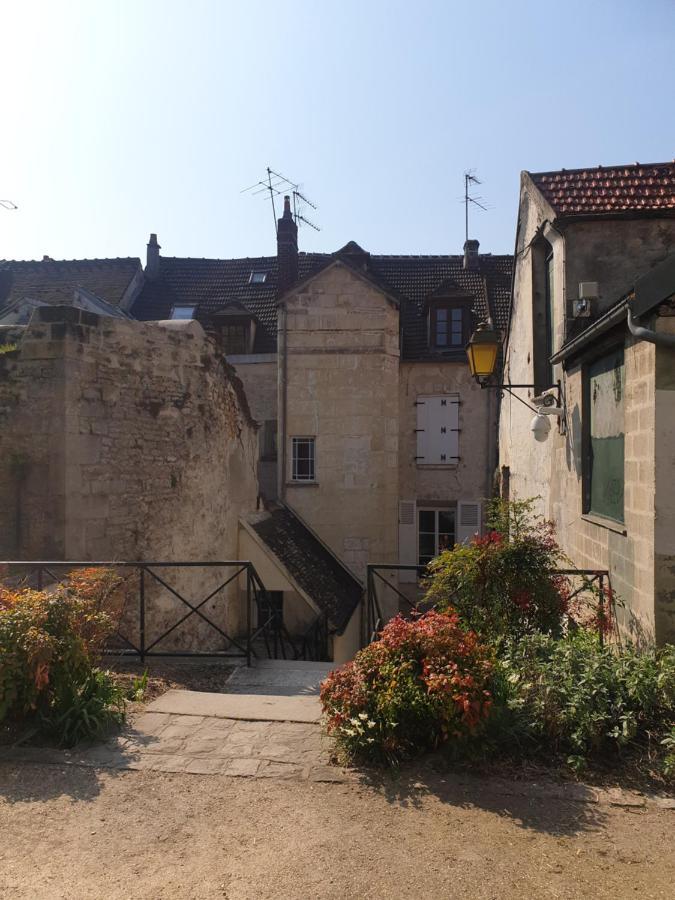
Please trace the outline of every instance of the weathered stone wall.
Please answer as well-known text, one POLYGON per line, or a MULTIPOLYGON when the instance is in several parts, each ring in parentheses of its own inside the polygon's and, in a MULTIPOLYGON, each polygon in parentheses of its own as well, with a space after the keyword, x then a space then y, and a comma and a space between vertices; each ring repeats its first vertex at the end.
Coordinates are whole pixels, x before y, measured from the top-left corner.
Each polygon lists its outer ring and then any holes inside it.
MULTIPOLYGON (((73 308, 38 309, 15 352, 0 357, 0 535, 2 555, 22 558, 162 560, 168 561, 237 559, 238 517, 256 506, 256 431, 238 380, 196 323, 140 323, 102 318, 73 308)), ((202 600, 224 572, 171 571, 170 582, 193 601, 202 600)), ((163 591, 160 612, 148 621, 149 631, 172 623, 188 610, 163 591)), ((175 637, 200 646, 214 636, 194 615, 175 637)), ((203 610, 231 628, 237 626, 218 596, 203 610)))
POLYGON ((383 293, 339 263, 314 279, 306 290, 286 299, 287 356, 287 415, 284 439, 286 448, 285 489, 288 502, 358 578, 364 579, 367 561, 394 562, 397 556, 397 533, 399 409, 398 365, 399 361, 398 310, 383 293), (316 484, 298 484, 291 481, 291 436, 316 436, 316 484))
MULTIPOLYGON (((564 372, 561 365, 554 367, 554 378, 562 380, 566 407, 566 420, 562 430, 553 416, 551 430, 545 440, 537 442, 529 428, 533 413, 518 400, 505 393, 500 404, 499 435, 499 463, 510 470, 510 496, 522 498, 539 496, 538 510, 556 523, 559 539, 577 568, 609 568, 614 589, 626 605, 624 626, 660 641, 673 638, 672 625, 665 626, 664 602, 671 611, 675 587, 673 535, 665 523, 672 524, 675 496, 667 486, 672 478, 672 443, 659 434, 670 434, 671 401, 665 373, 661 378, 662 388, 655 389, 655 345, 634 341, 625 329, 625 527, 614 528, 582 515, 582 378, 580 364, 564 372), (661 556, 655 570, 655 539, 661 556)), ((675 222, 654 220, 573 223, 566 226, 562 235, 548 224, 552 213, 538 195, 521 191, 521 201, 512 316, 505 365, 505 382, 530 383, 534 382, 533 266, 535 241, 541 229, 553 249, 554 351, 563 346, 572 299, 577 298, 579 281, 598 281, 601 294, 598 309, 605 309, 633 286, 635 279, 663 259, 675 242, 675 222)), ((533 391, 518 390, 519 397, 531 403, 533 391)), ((672 371, 672 362, 666 361, 662 372, 672 371)))
MULTIPOLYGON (((662 635, 662 639, 675 643, 675 350, 657 345, 654 349, 656 358, 654 431, 655 459, 655 514, 654 557, 655 579, 655 625, 657 634, 662 635)), ((656 324, 657 332, 675 334, 675 316, 659 317, 656 324)))

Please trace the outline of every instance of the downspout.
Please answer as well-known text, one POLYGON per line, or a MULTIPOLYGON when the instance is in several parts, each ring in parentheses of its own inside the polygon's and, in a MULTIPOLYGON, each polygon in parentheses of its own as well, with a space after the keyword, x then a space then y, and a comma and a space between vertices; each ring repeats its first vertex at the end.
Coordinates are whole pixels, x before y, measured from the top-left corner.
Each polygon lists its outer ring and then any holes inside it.
POLYGON ((664 347, 675 348, 675 334, 662 334, 644 327, 637 325, 631 311, 630 306, 628 306, 627 317, 627 322, 630 333, 639 340, 643 340, 664 347))
POLYGON ((279 366, 278 385, 278 407, 279 411, 278 434, 278 458, 277 469, 278 495, 281 501, 285 501, 287 443, 286 436, 287 402, 287 340, 286 307, 283 303, 278 310, 278 320, 279 324, 278 341, 279 366))

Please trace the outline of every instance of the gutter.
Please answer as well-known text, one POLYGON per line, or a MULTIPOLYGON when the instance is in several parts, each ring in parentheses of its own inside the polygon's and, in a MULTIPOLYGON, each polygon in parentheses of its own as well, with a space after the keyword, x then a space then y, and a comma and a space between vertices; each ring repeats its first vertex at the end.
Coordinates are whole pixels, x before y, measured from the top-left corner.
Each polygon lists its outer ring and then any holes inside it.
POLYGON ((630 306, 628 310, 627 322, 630 333, 639 340, 643 340, 664 347, 675 348, 675 334, 665 333, 661 333, 636 325, 630 306))
POLYGON ((621 322, 625 319, 628 306, 627 298, 623 298, 620 302, 597 320, 579 335, 566 344, 550 358, 550 362, 554 364, 561 363, 582 350, 597 337, 621 322))

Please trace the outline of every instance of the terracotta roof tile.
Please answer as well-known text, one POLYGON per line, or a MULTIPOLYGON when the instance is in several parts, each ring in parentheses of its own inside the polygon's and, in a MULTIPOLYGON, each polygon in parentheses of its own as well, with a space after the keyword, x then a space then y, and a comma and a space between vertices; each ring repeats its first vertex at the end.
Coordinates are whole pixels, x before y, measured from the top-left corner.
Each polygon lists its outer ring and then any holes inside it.
POLYGON ((614 216, 635 213, 655 215, 675 215, 675 160, 666 163, 638 164, 547 172, 527 173, 559 217, 578 216, 614 216))

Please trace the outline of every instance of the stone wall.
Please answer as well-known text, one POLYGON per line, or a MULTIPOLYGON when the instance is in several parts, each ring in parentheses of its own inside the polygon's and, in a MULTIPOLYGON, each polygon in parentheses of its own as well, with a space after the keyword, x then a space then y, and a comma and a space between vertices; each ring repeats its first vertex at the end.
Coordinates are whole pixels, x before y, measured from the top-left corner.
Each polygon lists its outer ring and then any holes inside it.
MULTIPOLYGON (((660 368, 660 387, 655 386, 656 351, 653 344, 633 341, 624 324, 626 394, 625 399, 625 526, 613 526, 583 514, 582 479, 582 370, 578 362, 564 371, 562 365, 554 366, 554 378, 562 381, 567 415, 561 429, 553 416, 551 430, 544 441, 536 441, 529 427, 533 412, 507 393, 501 399, 499 425, 499 466, 508 467, 510 497, 538 497, 538 511, 555 522, 561 543, 577 568, 609 568, 613 586, 627 608, 620 616, 626 629, 662 641, 673 638, 673 599, 675 592, 673 531, 675 499, 672 489, 672 390, 666 386, 672 379, 672 351, 658 350, 669 357, 660 368), (655 541, 659 560, 655 567, 655 541)), ((594 313, 605 309, 633 286, 635 279, 662 260, 675 244, 675 221, 657 220, 570 223, 558 230, 550 225, 551 211, 536 193, 522 188, 512 315, 505 364, 505 381, 522 384, 534 381, 533 359, 537 351, 533 318, 535 246, 542 232, 553 250, 554 350, 559 350, 565 340, 572 299, 577 298, 579 281, 598 281, 601 294, 594 313)), ((534 391, 518 390, 519 397, 531 404, 534 391)))
MULTIPOLYGON (((100 317, 70 307, 37 310, 15 351, 0 356, 0 555, 6 558, 109 559, 180 561, 238 559, 238 515, 255 508, 257 493, 256 464, 257 436, 240 383, 197 323, 139 323, 100 317)), ((224 570, 188 572, 164 569, 160 574, 197 603, 216 585, 224 570)), ((189 610, 164 591, 148 631, 167 626, 189 610)), ((174 637, 202 648, 214 635, 194 616, 174 637)), ((237 616, 227 616, 220 594, 203 609, 228 627, 237 628, 237 616)))
POLYGON ((285 432, 285 489, 287 501, 356 576, 364 580, 367 561, 394 562, 397 556, 397 531, 399 407, 398 371, 399 355, 398 310, 382 292, 339 262, 311 281, 307 289, 286 299, 287 359, 287 414, 285 432), (291 436, 316 436, 316 483, 300 484, 291 481, 291 436))

